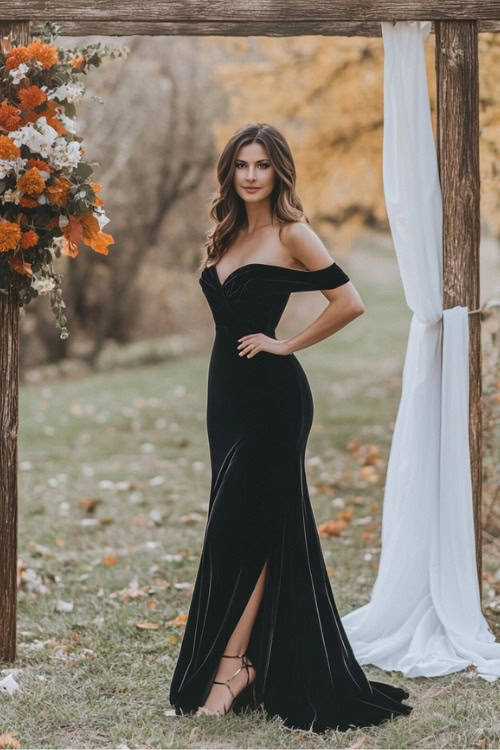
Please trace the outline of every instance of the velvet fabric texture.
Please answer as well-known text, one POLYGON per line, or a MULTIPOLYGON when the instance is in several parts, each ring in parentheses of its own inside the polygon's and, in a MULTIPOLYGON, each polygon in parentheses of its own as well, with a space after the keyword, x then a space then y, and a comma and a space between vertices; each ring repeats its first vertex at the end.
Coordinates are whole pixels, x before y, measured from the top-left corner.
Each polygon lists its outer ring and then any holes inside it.
POLYGON ((321 731, 379 724, 400 714, 410 714, 412 707, 401 702, 410 695, 402 688, 367 679, 355 658, 336 607, 321 548, 306 481, 305 449, 313 418, 313 399, 306 375, 295 354, 281 355, 261 351, 250 358, 239 356, 238 339, 245 334, 262 332, 276 339, 275 330, 292 292, 335 288, 349 281, 349 276, 334 262, 321 270, 300 270, 253 262, 235 269, 221 284, 215 265, 204 269, 199 280, 214 317, 216 330, 208 373, 207 423, 212 475, 208 515, 201 556, 180 651, 170 687, 170 701, 177 715, 193 713, 205 702, 229 638, 238 623, 267 559, 268 565, 264 591, 246 652, 256 671, 256 679, 237 696, 231 707, 236 712, 263 707, 268 717, 281 716, 286 727, 321 731))

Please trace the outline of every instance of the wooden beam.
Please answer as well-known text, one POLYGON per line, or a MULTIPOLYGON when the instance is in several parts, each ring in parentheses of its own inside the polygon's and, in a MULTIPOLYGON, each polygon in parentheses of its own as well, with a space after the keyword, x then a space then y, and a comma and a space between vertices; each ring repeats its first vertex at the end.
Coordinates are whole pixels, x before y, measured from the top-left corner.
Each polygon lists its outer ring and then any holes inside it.
MULTIPOLYGON (((444 21, 436 23, 437 119, 441 189, 443 198, 443 234, 444 308, 467 305, 471 311, 480 307, 480 183, 479 160, 479 79, 477 23, 473 21, 444 21)), ((471 473, 472 479, 477 567, 480 590, 482 579, 482 547, 481 497, 482 483, 481 434, 482 415, 481 404, 481 327, 480 314, 469 314, 469 430, 471 473)))
POLYGON ((88 22, 113 21, 186 23, 190 26, 220 22, 277 23, 310 22, 312 17, 317 22, 376 22, 392 20, 438 20, 455 19, 500 20, 500 0, 336 0, 332 2, 320 0, 248 0, 244 3, 236 3, 232 0, 131 0, 73 0, 69 3, 65 0, 0 0, 0 17, 4 20, 20 20, 28 18, 34 21, 84 21, 88 22))
MULTIPOLYGON (((311 20, 305 21, 288 21, 261 22, 257 19, 250 21, 206 21, 201 23, 186 20, 177 22, 159 21, 144 21, 139 19, 134 21, 109 21, 105 20, 85 21, 57 21, 61 28, 60 35, 65 36, 89 36, 93 35, 112 36, 131 36, 135 35, 164 36, 176 35, 183 36, 257 36, 280 37, 307 35, 340 36, 381 37, 381 22, 368 22, 356 21, 352 22, 311 20)), ((479 32, 500 32, 500 20, 498 21, 479 21, 479 32)), ((44 23, 35 22, 32 27, 33 34, 39 34, 44 23)), ((434 33, 434 24, 432 24, 430 33, 434 33)))
MULTIPOLYGON (((16 293, 10 288, 6 293, 0 293, 0 662, 13 662, 16 657, 17 556, 18 498, 17 476, 18 450, 18 434, 19 332, 19 308, 16 293)), ((28 43, 30 36, 29 22, 0 22, 0 36, 7 36, 21 44, 28 43)))

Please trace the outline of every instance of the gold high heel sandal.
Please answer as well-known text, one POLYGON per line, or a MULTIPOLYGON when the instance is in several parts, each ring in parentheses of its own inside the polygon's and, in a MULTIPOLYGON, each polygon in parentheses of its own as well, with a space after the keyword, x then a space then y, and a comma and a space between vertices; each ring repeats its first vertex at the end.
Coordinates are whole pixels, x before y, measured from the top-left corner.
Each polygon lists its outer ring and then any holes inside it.
POLYGON ((229 684, 230 681, 246 667, 247 673, 247 682, 245 686, 242 690, 246 689, 250 683, 250 676, 249 667, 255 669, 245 653, 238 655, 230 655, 224 654, 221 656, 228 658, 242 658, 242 665, 235 671, 231 677, 224 681, 213 680, 214 684, 218 684, 225 685, 230 691, 232 698, 231 703, 227 709, 225 709, 223 714, 217 711, 213 711, 203 706, 199 707, 194 716, 207 715, 212 715, 225 716, 230 709, 232 704, 237 696, 235 696, 229 684))

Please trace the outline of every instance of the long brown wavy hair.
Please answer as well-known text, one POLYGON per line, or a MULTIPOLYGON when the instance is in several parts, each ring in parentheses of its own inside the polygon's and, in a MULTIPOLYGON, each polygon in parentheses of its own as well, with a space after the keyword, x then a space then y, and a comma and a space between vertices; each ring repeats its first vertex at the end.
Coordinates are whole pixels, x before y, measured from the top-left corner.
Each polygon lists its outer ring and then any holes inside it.
MULTIPOLYGON (((243 199, 237 193, 233 186, 236 158, 240 148, 249 143, 258 142, 265 148, 276 173, 275 183, 271 196, 272 216, 285 223, 301 220, 311 223, 304 213, 302 204, 295 191, 296 177, 296 170, 290 147, 281 132, 270 124, 258 122, 247 124, 239 128, 230 138, 219 157, 217 165, 217 178, 220 186, 218 192, 214 194, 209 214, 216 223, 215 229, 208 233, 205 245, 207 253, 201 264, 201 268, 217 263, 236 238, 240 229, 248 226, 247 215, 243 199)), ((283 225, 279 231, 280 235, 283 225)))

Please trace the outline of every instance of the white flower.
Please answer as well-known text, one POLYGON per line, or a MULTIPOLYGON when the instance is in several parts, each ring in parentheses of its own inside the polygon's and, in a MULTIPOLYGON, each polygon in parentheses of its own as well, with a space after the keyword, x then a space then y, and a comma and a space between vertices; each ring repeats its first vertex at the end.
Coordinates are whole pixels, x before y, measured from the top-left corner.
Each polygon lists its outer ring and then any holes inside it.
POLYGON ((24 168, 26 164, 27 160, 19 157, 14 160, 4 160, 0 159, 0 179, 3 179, 14 171, 17 177, 24 168))
POLYGON ((51 246, 48 248, 51 254, 53 260, 56 256, 56 250, 62 251, 64 244, 65 240, 64 235, 60 237, 55 237, 53 238, 51 246))
POLYGON ((14 190, 10 189, 5 191, 1 197, 2 203, 6 203, 10 202, 15 204, 19 204, 19 199, 22 193, 18 190, 14 190))
POLYGON ((47 99, 56 99, 61 102, 65 100, 71 103, 77 103, 81 101, 85 90, 83 83, 77 82, 64 84, 48 94, 47 99))
POLYGON ((53 278, 49 277, 39 277, 41 278, 34 277, 31 282, 31 286, 37 291, 39 295, 43 295, 47 294, 55 288, 55 282, 53 278))
POLYGON ((63 137, 55 139, 51 152, 48 155, 49 164, 56 169, 61 169, 68 168, 73 169, 77 167, 81 159, 80 143, 77 141, 72 141, 68 143, 63 137))
POLYGON ((22 79, 26 77, 26 74, 29 69, 28 65, 24 63, 20 63, 18 67, 9 71, 9 75, 13 78, 12 84, 18 84, 22 79))
POLYGON ((69 132, 73 133, 77 133, 77 129, 74 120, 68 117, 63 113, 59 113, 58 118, 69 132))
POLYGON ((39 153, 43 157, 47 158, 54 142, 58 137, 57 131, 48 124, 44 116, 38 119, 35 123, 30 123, 18 130, 10 132, 10 137, 17 146, 26 145, 35 153, 39 153))
POLYGON ((102 207, 94 207, 93 212, 98 221, 100 230, 101 231, 106 224, 109 223, 110 220, 106 215, 102 207))

